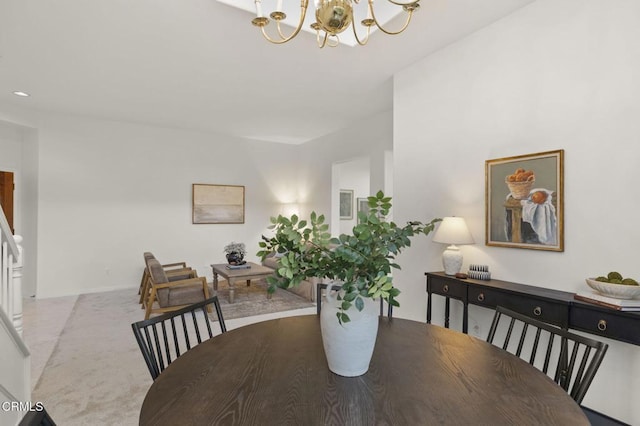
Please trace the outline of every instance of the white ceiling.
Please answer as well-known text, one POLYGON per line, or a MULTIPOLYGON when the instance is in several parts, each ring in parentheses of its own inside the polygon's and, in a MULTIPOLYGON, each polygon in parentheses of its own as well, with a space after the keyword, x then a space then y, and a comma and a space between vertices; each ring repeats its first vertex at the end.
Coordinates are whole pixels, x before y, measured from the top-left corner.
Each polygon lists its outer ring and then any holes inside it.
POLYGON ((425 56, 509 14, 535 0, 423 0, 407 31, 395 37, 376 32, 365 47, 316 48, 314 35, 305 32, 283 46, 267 43, 251 24, 252 14, 212 0, 0 0, 0 102, 32 108, 70 113, 109 119, 217 132, 236 136, 288 143, 301 143, 342 128, 352 121, 392 108, 392 75, 425 56), (18 90, 30 93, 29 98, 19 98, 11 93, 18 90))

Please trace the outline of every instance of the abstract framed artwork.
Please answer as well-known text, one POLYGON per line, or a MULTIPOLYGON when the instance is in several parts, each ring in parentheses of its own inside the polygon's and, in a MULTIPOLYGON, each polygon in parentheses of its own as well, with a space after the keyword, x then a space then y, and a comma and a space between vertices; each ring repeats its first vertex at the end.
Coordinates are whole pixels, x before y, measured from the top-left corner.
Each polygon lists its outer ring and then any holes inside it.
POLYGON ((349 190, 341 189, 339 196, 339 212, 341 220, 349 220, 353 219, 353 202, 354 190, 349 190))
POLYGON ((486 245, 552 251, 564 251, 564 149, 524 155, 487 160, 485 166, 486 245))
POLYGON ((237 185, 198 184, 192 184, 192 224, 244 224, 245 187, 237 185))

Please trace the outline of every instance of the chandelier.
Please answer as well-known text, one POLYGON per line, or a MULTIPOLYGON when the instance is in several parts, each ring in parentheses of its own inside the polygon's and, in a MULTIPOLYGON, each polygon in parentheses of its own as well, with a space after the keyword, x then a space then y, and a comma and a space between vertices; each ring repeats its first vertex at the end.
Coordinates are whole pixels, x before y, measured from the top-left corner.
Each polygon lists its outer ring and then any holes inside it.
MULTIPOLYGON (((355 39, 359 45, 366 45, 371 29, 374 25, 381 31, 390 35, 395 35, 404 31, 408 26, 414 11, 419 8, 418 0, 408 3, 400 3, 393 0, 384 0, 401 8, 407 13, 404 25, 398 31, 389 31, 380 24, 376 18, 373 5, 374 0, 368 0, 367 17, 361 21, 361 25, 365 27, 364 36, 360 37, 357 31, 353 11, 353 4, 359 4, 360 0, 315 0, 315 22, 311 24, 311 28, 315 30, 318 47, 322 48, 326 46, 335 47, 339 42, 339 34, 346 30, 351 25, 355 39)), ((283 0, 277 0, 276 10, 271 12, 269 16, 276 23, 275 37, 270 36, 265 28, 271 20, 262 14, 262 0, 255 0, 257 17, 252 20, 253 25, 259 27, 264 37, 270 42, 276 44, 283 44, 296 37, 302 28, 307 12, 309 0, 301 0, 301 10, 298 24, 291 34, 285 35, 281 27, 281 23, 287 16, 283 11, 282 6, 283 0)))

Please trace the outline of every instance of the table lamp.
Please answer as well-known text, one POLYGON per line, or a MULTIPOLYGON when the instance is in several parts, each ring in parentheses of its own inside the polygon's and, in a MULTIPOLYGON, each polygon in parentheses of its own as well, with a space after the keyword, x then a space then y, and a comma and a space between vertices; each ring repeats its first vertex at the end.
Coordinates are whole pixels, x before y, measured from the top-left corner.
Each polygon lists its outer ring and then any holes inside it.
POLYGON ((440 224, 433 237, 432 241, 438 243, 450 244, 443 253, 443 264, 446 275, 454 275, 459 272, 462 266, 463 256, 457 245, 468 244, 473 244, 474 240, 463 218, 459 217, 445 217, 440 224))

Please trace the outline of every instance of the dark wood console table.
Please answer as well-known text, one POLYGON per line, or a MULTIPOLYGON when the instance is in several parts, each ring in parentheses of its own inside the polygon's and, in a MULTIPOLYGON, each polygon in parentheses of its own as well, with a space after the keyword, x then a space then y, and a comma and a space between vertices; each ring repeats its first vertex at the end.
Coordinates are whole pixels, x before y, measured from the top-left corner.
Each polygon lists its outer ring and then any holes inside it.
POLYGON ((490 280, 460 279, 446 275, 442 272, 426 272, 427 307, 427 323, 431 323, 433 294, 445 297, 445 327, 449 328, 450 298, 463 302, 463 315, 462 332, 468 334, 468 308, 470 304, 492 309, 499 305, 518 312, 567 329, 574 329, 601 336, 611 339, 636 345, 640 345, 640 313, 618 311, 575 300, 573 293, 498 280, 490 280))

